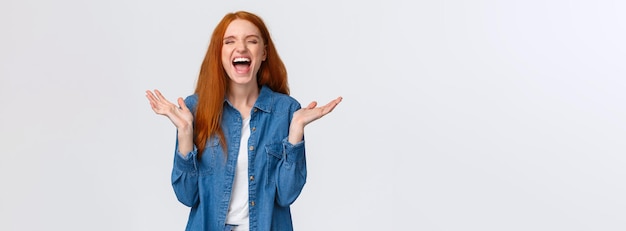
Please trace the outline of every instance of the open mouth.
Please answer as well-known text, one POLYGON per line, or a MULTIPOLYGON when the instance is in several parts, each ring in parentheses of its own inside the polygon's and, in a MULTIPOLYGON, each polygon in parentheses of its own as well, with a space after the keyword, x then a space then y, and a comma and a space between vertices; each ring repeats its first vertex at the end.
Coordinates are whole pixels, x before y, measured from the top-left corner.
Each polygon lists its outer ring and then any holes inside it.
POLYGON ((236 57, 232 62, 233 65, 237 73, 247 73, 250 69, 251 62, 250 58, 244 57, 236 57))

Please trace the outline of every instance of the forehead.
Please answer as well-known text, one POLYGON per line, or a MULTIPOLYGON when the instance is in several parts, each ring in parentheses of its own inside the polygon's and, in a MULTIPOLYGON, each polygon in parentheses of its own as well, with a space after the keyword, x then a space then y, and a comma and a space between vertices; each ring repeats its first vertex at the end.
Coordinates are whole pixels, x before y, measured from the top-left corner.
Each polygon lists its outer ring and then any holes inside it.
POLYGON ((255 35, 260 37, 260 30, 252 23, 246 20, 240 19, 236 19, 229 24, 225 32, 224 37, 224 38, 229 37, 247 37, 245 36, 255 35))

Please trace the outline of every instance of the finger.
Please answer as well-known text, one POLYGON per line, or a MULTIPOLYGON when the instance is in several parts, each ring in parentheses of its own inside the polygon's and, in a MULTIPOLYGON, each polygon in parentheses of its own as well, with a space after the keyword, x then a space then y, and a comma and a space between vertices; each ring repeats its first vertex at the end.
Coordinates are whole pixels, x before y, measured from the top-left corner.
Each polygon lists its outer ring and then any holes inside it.
POLYGON ((316 107, 317 106, 317 102, 315 101, 311 102, 306 108, 308 109, 312 109, 316 107))
POLYGON ((146 96, 148 99, 151 106, 153 110, 157 110, 158 108, 158 102, 156 98, 153 94, 147 94, 146 96))
POLYGON ((155 103, 151 102, 150 103, 151 109, 157 114, 163 114, 160 111, 160 109, 155 103))
POLYGON ((336 99, 335 99, 337 102, 338 103, 342 101, 343 97, 340 96, 336 99))
POLYGON ((328 107, 332 105, 336 105, 340 103, 342 101, 342 97, 339 97, 331 101, 324 106, 322 107, 328 107))
POLYGON ((322 113, 324 115, 325 115, 333 111, 333 110, 337 104, 333 104, 331 105, 327 105, 323 108, 322 113))
POLYGON ((155 95, 150 91, 146 91, 146 96, 150 102, 156 102, 157 100, 155 95))
POLYGON ((149 103, 151 108, 155 113, 160 114, 159 112, 160 110, 158 105, 157 102, 156 102, 147 95, 147 96, 149 99, 149 103))
POLYGON ((188 111, 189 110, 186 105, 183 98, 181 97, 178 98, 178 102, 179 108, 180 108, 185 111, 188 111))
POLYGON ((159 90, 155 89, 154 91, 156 94, 157 98, 160 102, 160 100, 165 100, 165 98, 159 90))
POLYGON ((330 103, 337 104, 339 104, 342 100, 343 99, 340 95, 339 97, 331 101, 330 103))
POLYGON ((342 101, 342 97, 338 97, 338 98, 330 102, 326 105, 325 105, 323 109, 323 113, 324 115, 329 113, 333 111, 336 106, 342 101))
POLYGON ((158 102, 159 103, 165 107, 169 107, 168 108, 172 107, 176 107, 177 106, 173 103, 169 101, 163 96, 161 92, 155 89, 155 93, 156 93, 159 99, 158 102))
POLYGON ((330 107, 334 108, 341 100, 342 99, 336 99, 331 101, 326 105, 323 107, 330 107))

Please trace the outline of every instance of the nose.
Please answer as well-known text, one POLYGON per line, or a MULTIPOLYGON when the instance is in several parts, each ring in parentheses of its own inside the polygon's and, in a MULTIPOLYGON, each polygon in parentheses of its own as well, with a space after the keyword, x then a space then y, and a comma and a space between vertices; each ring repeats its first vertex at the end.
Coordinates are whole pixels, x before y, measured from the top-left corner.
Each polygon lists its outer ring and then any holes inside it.
POLYGON ((240 53, 243 53, 247 51, 247 47, 245 43, 246 42, 238 42, 236 46, 236 51, 240 53))

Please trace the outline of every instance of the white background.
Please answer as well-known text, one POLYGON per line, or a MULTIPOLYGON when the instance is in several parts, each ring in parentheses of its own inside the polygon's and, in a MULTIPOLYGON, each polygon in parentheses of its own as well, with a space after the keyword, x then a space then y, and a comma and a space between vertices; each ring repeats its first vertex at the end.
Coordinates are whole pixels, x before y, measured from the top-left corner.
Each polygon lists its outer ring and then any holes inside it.
POLYGON ((225 13, 241 9, 257 13, 265 20, 289 72, 292 95, 304 105, 315 99, 323 104, 340 95, 345 99, 331 114, 307 127, 308 184, 292 207, 295 230, 626 230, 626 62, 626 5, 624 1, 538 1, 462 1, 165 1, 143 0, 86 1, 1 0, 0 13, 0 230, 183 230, 189 210, 177 201, 169 183, 175 137, 174 126, 164 117, 153 114, 144 95, 145 90, 159 88, 171 100, 191 94, 213 28, 225 13))

